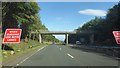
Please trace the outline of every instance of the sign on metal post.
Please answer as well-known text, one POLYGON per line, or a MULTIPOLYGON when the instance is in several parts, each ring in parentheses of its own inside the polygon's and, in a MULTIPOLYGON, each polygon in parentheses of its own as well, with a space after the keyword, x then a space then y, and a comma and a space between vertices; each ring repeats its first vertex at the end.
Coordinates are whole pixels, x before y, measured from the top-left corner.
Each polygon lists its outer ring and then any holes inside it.
POLYGON ((119 43, 120 45, 120 31, 113 31, 113 34, 118 45, 119 43))
POLYGON ((22 29, 6 29, 3 41, 3 43, 19 43, 20 42, 20 38, 22 29))

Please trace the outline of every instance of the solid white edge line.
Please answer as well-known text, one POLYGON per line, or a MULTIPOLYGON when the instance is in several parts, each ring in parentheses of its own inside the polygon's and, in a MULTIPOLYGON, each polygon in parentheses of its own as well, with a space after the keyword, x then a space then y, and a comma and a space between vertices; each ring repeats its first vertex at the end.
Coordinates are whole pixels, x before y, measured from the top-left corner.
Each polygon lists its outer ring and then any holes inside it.
POLYGON ((17 64, 15 65, 18 66, 24 62, 35 54, 39 51, 41 50, 47 46, 45 46, 39 49, 38 50, 38 51, 37 51, 28 57, 24 59, 24 60, 17 64))
POLYGON ((41 50, 45 47, 43 47, 39 49, 37 50, 39 51, 41 50))
POLYGON ((68 56, 72 58, 75 58, 73 56, 68 53, 67 54, 68 56))

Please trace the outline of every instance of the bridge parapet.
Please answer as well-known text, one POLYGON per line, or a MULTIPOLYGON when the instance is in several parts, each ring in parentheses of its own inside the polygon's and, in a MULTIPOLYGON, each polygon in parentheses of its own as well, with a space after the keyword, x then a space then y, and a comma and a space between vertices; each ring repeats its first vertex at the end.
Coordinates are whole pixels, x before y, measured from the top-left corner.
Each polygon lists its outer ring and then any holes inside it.
POLYGON ((47 34, 76 34, 76 32, 74 31, 69 32, 71 31, 40 31, 38 32, 32 32, 30 33, 34 33, 47 34))

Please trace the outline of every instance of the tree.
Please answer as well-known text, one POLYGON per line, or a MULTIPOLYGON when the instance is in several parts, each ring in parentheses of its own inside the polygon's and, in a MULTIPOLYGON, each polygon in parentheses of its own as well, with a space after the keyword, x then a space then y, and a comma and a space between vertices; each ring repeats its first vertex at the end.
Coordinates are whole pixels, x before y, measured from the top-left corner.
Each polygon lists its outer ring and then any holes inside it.
MULTIPOLYGON (((4 33, 7 28, 21 28, 22 30, 21 39, 25 39, 33 30, 34 32, 42 30, 43 31, 48 31, 48 30, 45 25, 43 25, 38 14, 38 13, 40 10, 40 8, 36 2, 3 2, 2 7, 2 12, 3 10, 2 15, 3 20, 2 18, 2 23, 3 27, 2 25, 3 31, 2 29, 3 33, 4 33)), ((52 39, 57 41, 57 39, 55 39, 55 37, 51 35, 50 35, 44 40, 47 40, 52 39)), ((44 34, 43 37, 45 37, 44 34)), ((38 38, 35 39, 38 40, 38 38)))
POLYGON ((40 9, 37 3, 35 2, 4 2, 2 6, 3 8, 3 12, 2 17, 3 17, 2 21, 3 25, 3 34, 7 28, 19 28, 23 29, 22 36, 22 38, 25 38, 27 33, 29 32, 27 31, 29 26, 32 24, 33 24, 34 19, 34 15, 38 13, 40 9))
MULTIPOLYGON (((103 18, 99 17, 101 18, 95 17, 95 19, 93 19, 87 22, 81 27, 80 27, 77 29, 76 30, 78 33, 82 30, 91 30, 96 32, 95 35, 95 41, 97 41, 97 43, 101 42, 108 45, 108 44, 111 45, 115 45, 116 43, 114 37, 112 33, 114 31, 119 31, 120 29, 120 19, 119 21, 120 17, 120 1, 118 4, 109 9, 109 12, 108 10, 107 14, 105 18, 103 18)), ((72 34, 71 36, 70 34, 70 39, 72 37, 73 38, 72 34)))

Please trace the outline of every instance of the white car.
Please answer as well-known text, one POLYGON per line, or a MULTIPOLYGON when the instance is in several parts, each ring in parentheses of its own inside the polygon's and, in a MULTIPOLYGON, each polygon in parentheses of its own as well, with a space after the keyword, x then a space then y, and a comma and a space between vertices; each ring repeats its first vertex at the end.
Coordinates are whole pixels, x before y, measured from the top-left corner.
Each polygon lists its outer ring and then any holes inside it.
POLYGON ((79 45, 82 43, 80 41, 76 41, 76 44, 79 45))

